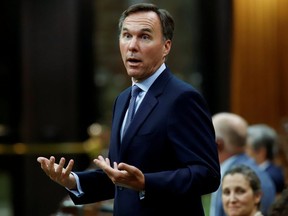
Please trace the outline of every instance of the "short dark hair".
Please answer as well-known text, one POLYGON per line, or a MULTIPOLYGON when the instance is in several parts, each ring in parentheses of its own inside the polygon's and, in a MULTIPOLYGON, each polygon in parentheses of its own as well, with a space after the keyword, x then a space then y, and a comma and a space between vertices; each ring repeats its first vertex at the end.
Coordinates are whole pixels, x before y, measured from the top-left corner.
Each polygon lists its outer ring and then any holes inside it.
POLYGON ((277 132, 271 127, 265 124, 253 124, 255 125, 250 125, 248 128, 248 137, 250 138, 250 142, 251 146, 254 150, 257 150, 263 147, 266 149, 267 155, 266 154, 267 159, 272 160, 274 159, 274 156, 277 150, 277 141, 278 137, 277 136, 277 132))
POLYGON ((163 36, 165 40, 172 40, 174 31, 174 22, 173 18, 169 12, 167 10, 158 8, 155 4, 147 3, 137 3, 139 4, 134 4, 129 7, 124 11, 120 17, 118 26, 119 28, 119 32, 121 32, 124 20, 127 17, 131 14, 144 11, 150 11, 155 12, 158 16, 160 20, 161 23, 163 36))

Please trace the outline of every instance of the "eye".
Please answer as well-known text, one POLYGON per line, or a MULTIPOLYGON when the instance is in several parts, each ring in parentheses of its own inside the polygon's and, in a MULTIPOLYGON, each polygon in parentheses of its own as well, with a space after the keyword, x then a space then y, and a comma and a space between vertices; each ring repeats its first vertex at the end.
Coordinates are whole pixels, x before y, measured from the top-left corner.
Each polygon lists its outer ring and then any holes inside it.
POLYGON ((122 34, 122 38, 128 39, 132 37, 129 33, 125 32, 122 34))
POLYGON ((238 194, 242 194, 246 193, 246 190, 242 188, 237 188, 236 193, 238 194))
POLYGON ((230 190, 228 189, 224 189, 222 193, 224 194, 222 195, 226 195, 226 196, 230 194, 230 190))
POLYGON ((150 36, 146 34, 144 34, 144 36, 143 34, 141 38, 144 40, 149 40, 150 38, 150 36))

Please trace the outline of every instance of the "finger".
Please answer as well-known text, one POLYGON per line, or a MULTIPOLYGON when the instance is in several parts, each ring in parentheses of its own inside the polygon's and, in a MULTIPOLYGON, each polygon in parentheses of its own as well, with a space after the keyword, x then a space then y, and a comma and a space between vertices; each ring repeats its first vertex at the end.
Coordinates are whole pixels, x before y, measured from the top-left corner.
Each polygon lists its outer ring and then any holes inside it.
POLYGON ((42 170, 48 175, 49 175, 48 165, 50 161, 49 160, 49 159, 42 157, 38 157, 37 160, 41 165, 42 170))
POLYGON ((104 166, 108 166, 106 165, 110 166, 110 160, 108 158, 104 159, 104 158, 101 154, 100 156, 99 154, 98 159, 97 158, 92 161, 98 166, 103 169, 104 168, 106 167, 104 166))
POLYGON ((57 174, 61 174, 64 166, 65 165, 65 161, 66 161, 64 157, 62 157, 59 162, 59 164, 56 168, 55 170, 57 174))
POLYGON ((38 161, 41 165, 42 170, 45 166, 46 170, 47 168, 46 164, 50 163, 49 162, 49 160, 47 158, 43 157, 38 157, 37 159, 37 163, 38 161))
POLYGON ((105 161, 104 157, 101 155, 99 155, 98 158, 100 161, 105 161))
POLYGON ((46 161, 47 160, 49 160, 47 158, 43 157, 38 157, 37 160, 37 162, 42 163, 46 161))
POLYGON ((103 156, 99 155, 98 157, 93 160, 93 161, 96 165, 101 167, 102 162, 105 161, 103 156))
POLYGON ((118 165, 115 161, 113 164, 115 165, 113 166, 115 170, 118 170, 118 165))
POLYGON ((51 155, 50 160, 48 164, 48 168, 49 172, 53 172, 52 171, 54 172, 54 168, 55 158, 56 157, 52 156, 51 155))
POLYGON ((105 161, 108 166, 111 166, 109 158, 106 158, 105 161))
POLYGON ((54 168, 57 168, 57 164, 55 164, 55 157, 53 156, 51 156, 49 160, 48 167, 47 165, 48 173, 45 173, 51 178, 49 179, 56 180, 57 176, 56 169, 54 168))
POLYGON ((107 157, 105 160, 106 161, 101 162, 101 165, 100 166, 103 171, 109 176, 110 176, 110 178, 114 176, 115 176, 117 170, 113 170, 115 169, 112 167, 111 168, 110 161, 107 157))
POLYGON ((121 170, 128 170, 126 171, 130 170, 133 170, 133 166, 129 165, 125 163, 119 163, 118 165, 118 169, 121 170))
POLYGON ((123 173, 128 173, 134 175, 136 175, 138 172, 139 171, 135 166, 129 165, 125 163, 121 163, 118 165, 118 169, 123 173))
POLYGON ((69 176, 72 170, 74 164, 74 160, 71 159, 68 164, 63 175, 66 177, 67 176, 69 176))
POLYGON ((98 159, 94 159, 93 161, 95 164, 97 166, 101 168, 101 161, 98 159))

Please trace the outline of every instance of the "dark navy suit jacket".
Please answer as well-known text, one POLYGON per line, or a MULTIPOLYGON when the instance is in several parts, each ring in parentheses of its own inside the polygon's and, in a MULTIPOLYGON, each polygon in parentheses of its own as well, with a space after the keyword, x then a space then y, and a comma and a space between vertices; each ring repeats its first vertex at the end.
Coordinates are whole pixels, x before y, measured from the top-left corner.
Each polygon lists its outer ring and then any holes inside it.
POLYGON ((275 185, 276 191, 276 193, 280 193, 284 190, 285 186, 285 181, 284 172, 282 168, 282 167, 279 166, 272 163, 269 163, 269 164, 265 169, 266 172, 268 173, 275 185))
POLYGON ((191 215, 200 216, 204 215, 201 199, 201 195, 213 192, 217 189, 220 183, 220 171, 218 155, 213 126, 207 105, 203 98, 193 87, 178 79, 167 68, 154 82, 146 94, 131 124, 121 142, 120 137, 120 131, 122 123, 129 101, 131 89, 130 87, 121 93, 117 98, 114 104, 109 156, 111 162, 125 162, 138 168, 145 174, 145 199, 139 200, 139 192, 126 188, 115 186, 102 170, 83 172, 78 172, 80 183, 85 195, 76 198, 72 193, 70 195, 75 204, 89 203, 114 198, 114 216, 137 216, 170 215, 177 213, 176 215, 191 215))

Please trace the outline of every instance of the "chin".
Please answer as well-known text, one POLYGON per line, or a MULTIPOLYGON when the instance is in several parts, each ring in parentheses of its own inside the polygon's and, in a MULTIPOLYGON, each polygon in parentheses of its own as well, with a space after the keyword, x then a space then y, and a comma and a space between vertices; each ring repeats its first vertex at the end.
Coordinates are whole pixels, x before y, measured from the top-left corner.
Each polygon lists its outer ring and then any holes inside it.
POLYGON ((139 72, 135 70, 129 70, 127 71, 128 75, 129 76, 135 78, 137 78, 139 74, 139 72))
POLYGON ((234 216, 243 215, 238 213, 240 212, 236 211, 232 210, 234 211, 228 211, 228 214, 226 214, 230 216, 234 216))

